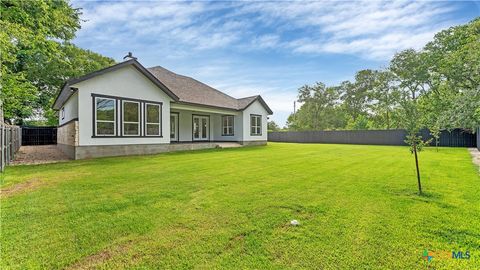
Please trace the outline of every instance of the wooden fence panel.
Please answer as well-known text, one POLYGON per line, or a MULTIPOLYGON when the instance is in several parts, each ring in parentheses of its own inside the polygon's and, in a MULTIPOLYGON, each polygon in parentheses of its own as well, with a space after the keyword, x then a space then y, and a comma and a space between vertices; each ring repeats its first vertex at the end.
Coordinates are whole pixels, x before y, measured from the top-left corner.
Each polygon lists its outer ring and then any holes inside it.
POLYGON ((4 172, 3 171, 6 165, 8 165, 14 158, 21 145, 21 128, 17 126, 12 126, 0 123, 0 153, 1 151, 0 160, 0 171, 4 172))

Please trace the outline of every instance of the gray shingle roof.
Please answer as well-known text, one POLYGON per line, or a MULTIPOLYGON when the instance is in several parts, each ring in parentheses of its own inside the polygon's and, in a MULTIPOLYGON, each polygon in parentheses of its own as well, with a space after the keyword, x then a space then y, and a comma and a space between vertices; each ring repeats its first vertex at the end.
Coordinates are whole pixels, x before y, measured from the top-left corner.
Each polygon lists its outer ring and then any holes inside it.
POLYGON ((113 71, 128 65, 132 65, 172 98, 175 102, 202 105, 237 110, 243 110, 257 100, 263 105, 269 114, 273 113, 266 103, 259 95, 238 99, 232 97, 222 92, 192 78, 174 73, 162 67, 158 66, 146 69, 135 58, 127 61, 87 74, 78 78, 73 78, 65 82, 52 107, 58 111, 73 93, 71 85, 103 74, 108 72, 113 71))
MULTIPOLYGON (((255 96, 238 99, 232 97, 216 89, 194 79, 193 78, 177 74, 160 66, 157 66, 146 69, 149 71, 160 81, 170 89, 175 95, 179 97, 179 102, 198 104, 217 107, 239 110, 243 110, 253 102, 261 97, 257 95, 255 96)), ((262 103, 271 114, 271 111, 262 99, 262 103)))

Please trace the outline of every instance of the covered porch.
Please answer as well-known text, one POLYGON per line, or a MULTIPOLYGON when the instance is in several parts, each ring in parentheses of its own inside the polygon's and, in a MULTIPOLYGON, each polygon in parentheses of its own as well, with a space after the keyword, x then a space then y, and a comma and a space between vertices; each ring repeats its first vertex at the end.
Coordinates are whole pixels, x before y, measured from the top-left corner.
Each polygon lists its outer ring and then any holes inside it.
POLYGON ((170 115, 170 127, 169 125, 170 143, 175 144, 209 142, 234 142, 239 143, 243 141, 242 112, 230 110, 226 110, 209 108, 195 107, 186 105, 172 104, 170 115))

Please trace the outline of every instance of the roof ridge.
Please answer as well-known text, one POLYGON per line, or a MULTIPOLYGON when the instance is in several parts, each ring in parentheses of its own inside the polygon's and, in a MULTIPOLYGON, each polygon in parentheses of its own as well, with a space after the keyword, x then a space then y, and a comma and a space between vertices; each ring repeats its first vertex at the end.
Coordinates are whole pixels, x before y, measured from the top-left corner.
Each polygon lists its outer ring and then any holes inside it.
POLYGON ((253 95, 251 96, 244 97, 242 98, 238 98, 238 100, 250 98, 256 98, 261 95, 253 95))
POLYGON ((158 67, 167 71, 175 75, 189 79, 206 86, 215 91, 225 96, 234 100, 238 100, 238 99, 227 94, 219 90, 196 79, 192 77, 176 73, 162 66, 158 65, 147 69, 151 69, 156 68, 158 67))

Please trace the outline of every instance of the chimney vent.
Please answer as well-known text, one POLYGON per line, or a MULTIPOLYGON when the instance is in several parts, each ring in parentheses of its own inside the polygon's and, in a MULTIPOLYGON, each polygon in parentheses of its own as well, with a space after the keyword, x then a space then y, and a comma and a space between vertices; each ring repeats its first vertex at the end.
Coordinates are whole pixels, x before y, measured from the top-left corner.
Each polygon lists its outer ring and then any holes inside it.
POLYGON ((138 59, 132 55, 132 52, 128 52, 128 54, 122 58, 124 59, 122 60, 131 59, 136 59, 134 60, 138 59))

